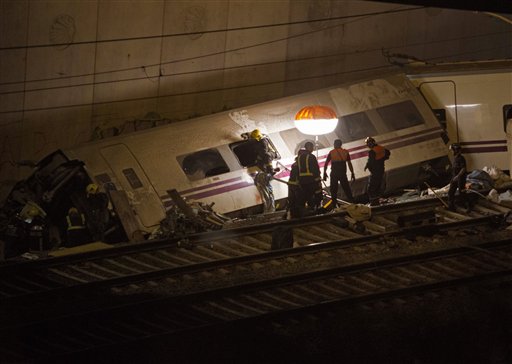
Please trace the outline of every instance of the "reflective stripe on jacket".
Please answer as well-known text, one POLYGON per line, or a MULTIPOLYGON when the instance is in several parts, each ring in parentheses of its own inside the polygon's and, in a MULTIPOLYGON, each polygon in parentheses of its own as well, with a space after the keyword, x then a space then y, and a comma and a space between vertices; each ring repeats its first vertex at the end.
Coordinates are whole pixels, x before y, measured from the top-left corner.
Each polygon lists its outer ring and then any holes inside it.
POLYGON ((315 177, 315 179, 320 177, 320 171, 317 160, 315 156, 309 153, 303 154, 298 157, 298 167, 299 177, 315 177))
POLYGON ((66 218, 68 226, 67 230, 71 230, 84 229, 85 227, 85 218, 83 214, 74 214, 66 216, 66 218))
POLYGON ((299 184, 298 179, 298 165, 296 161, 295 163, 293 163, 291 167, 290 174, 288 182, 289 185, 297 185, 299 184))

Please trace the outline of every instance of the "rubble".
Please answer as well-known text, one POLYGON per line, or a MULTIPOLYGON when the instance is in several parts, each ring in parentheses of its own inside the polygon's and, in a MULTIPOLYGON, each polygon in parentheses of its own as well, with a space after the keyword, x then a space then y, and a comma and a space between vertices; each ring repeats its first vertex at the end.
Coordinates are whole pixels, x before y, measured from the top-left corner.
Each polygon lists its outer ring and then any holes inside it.
POLYGON ((171 206, 166 212, 166 217, 160 222, 160 226, 150 235, 149 239, 181 238, 191 234, 222 229, 225 223, 230 221, 231 219, 213 210, 214 203, 208 204, 193 201, 192 203, 183 199, 182 200, 186 205, 184 212, 183 204, 171 206))

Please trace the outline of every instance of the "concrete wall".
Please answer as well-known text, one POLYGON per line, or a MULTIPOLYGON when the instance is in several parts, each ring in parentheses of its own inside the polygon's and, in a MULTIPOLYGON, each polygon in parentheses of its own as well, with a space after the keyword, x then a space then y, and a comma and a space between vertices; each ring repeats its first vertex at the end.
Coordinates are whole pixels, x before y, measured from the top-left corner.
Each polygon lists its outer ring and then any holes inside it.
POLYGON ((57 148, 66 148, 98 138, 233 108, 330 85, 358 75, 363 70, 388 67, 389 63, 383 52, 408 54, 418 58, 439 61, 500 58, 512 57, 511 25, 481 13, 358 1, 320 0, 208 0, 44 1, 2 0, 0 6, 0 195, 31 169, 18 165, 23 159, 36 161, 57 148))

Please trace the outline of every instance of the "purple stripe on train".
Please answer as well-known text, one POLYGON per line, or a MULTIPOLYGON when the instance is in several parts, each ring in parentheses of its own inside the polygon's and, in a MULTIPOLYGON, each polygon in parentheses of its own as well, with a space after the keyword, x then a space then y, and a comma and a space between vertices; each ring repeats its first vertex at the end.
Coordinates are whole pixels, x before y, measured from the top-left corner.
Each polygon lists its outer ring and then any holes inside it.
POLYGON ((472 141, 460 142, 459 144, 462 146, 476 145, 495 144, 506 144, 507 142, 507 140, 486 140, 482 141, 472 141))
MULTIPOLYGON (((386 145, 387 148, 392 149, 400 148, 406 146, 425 141, 439 137, 439 133, 431 133, 443 130, 439 128, 433 128, 428 130, 412 133, 404 136, 391 138, 383 141, 381 143, 386 145), (392 142, 416 136, 421 134, 421 137, 398 142, 399 143, 388 144, 392 142)), ((224 193, 254 185, 255 184, 243 181, 241 182, 210 190, 186 196, 186 198, 195 199, 199 199, 209 197, 218 194, 224 193)), ((241 180, 241 177, 236 177, 202 186, 196 187, 179 192, 184 195, 189 193, 227 184, 232 182, 241 180)), ((365 145, 348 149, 351 154, 351 159, 365 158, 368 154, 368 150, 364 150, 359 152, 353 152, 355 151, 367 148, 365 145)), ((276 175, 276 178, 281 178, 288 177, 290 173, 287 169, 276 175)), ((324 167, 326 155, 318 156, 320 169, 324 167)), ((169 196, 165 195, 160 198, 165 201, 163 205, 168 206, 172 205, 172 201, 167 200, 169 196)), ((291 165, 287 165, 289 169, 291 165)))
POLYGON ((506 151, 508 150, 507 146, 491 146, 487 147, 476 147, 462 148, 462 153, 474 154, 483 153, 508 152, 506 151))

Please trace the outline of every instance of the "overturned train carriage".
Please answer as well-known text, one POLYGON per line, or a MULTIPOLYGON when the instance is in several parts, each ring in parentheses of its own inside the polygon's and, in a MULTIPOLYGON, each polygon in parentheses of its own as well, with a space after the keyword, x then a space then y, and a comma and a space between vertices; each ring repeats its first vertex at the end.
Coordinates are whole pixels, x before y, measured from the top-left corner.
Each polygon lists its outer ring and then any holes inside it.
MULTIPOLYGON (((383 188, 390 190, 416 183, 430 173, 442 174, 449 166, 443 128, 422 96, 404 74, 393 74, 377 78, 338 86, 242 108, 91 143, 53 154, 42 160, 33 176, 23 183, 21 187, 31 190, 35 201, 61 218, 69 206, 80 204, 85 186, 91 179, 105 190, 122 190, 126 192, 140 230, 150 232, 165 216, 166 208, 172 203, 168 191, 175 188, 183 197, 210 204, 214 202, 216 212, 233 214, 260 206, 261 200, 251 177, 254 159, 240 135, 257 128, 267 135, 279 155, 274 162, 281 170, 275 177, 286 181, 295 155, 306 141, 315 141, 315 136, 301 134, 294 126, 294 115, 304 106, 316 104, 329 106, 338 114, 339 122, 334 132, 318 137, 318 160, 322 167, 335 139, 341 139, 345 148, 349 150, 357 179, 352 187, 356 196, 364 194, 368 172, 363 171, 368 156, 364 140, 368 136, 373 136, 379 143, 392 151, 392 156, 386 163, 387 174, 383 188)), ((272 183, 276 200, 287 198, 287 185, 275 180, 272 183)))

